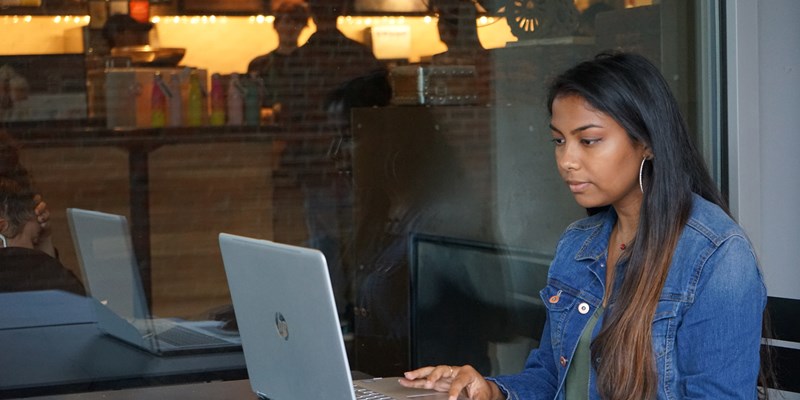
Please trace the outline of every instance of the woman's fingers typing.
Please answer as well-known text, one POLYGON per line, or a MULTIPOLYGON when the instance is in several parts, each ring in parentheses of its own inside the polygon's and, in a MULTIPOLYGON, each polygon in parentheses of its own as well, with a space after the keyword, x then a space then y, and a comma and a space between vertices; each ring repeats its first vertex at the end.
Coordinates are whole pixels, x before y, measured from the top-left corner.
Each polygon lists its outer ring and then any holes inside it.
POLYGON ((408 387, 432 389, 439 391, 448 391, 450 384, 450 375, 445 376, 445 372, 449 374, 452 368, 448 366, 425 367, 404 373, 404 378, 399 379, 401 384, 408 387))
POLYGON ((424 367, 413 371, 405 372, 404 377, 399 380, 401 384, 408 387, 431 389, 443 392, 447 392, 450 400, 454 400, 458 399, 460 395, 466 395, 469 400, 492 400, 495 393, 492 389, 492 384, 485 380, 482 375, 471 366, 454 367, 452 366, 442 365, 436 366, 424 367))

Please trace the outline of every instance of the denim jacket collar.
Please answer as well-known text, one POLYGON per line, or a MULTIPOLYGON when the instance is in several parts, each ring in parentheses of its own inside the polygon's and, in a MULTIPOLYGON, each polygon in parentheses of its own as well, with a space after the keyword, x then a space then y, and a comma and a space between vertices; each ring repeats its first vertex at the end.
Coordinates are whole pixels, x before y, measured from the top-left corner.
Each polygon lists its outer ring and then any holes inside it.
POLYGON ((589 218, 573 223, 569 229, 574 229, 587 231, 588 235, 582 245, 575 254, 575 261, 598 260, 605 257, 608 246, 608 241, 612 229, 617 219, 617 215, 613 207, 609 207, 608 211, 599 213, 589 218))

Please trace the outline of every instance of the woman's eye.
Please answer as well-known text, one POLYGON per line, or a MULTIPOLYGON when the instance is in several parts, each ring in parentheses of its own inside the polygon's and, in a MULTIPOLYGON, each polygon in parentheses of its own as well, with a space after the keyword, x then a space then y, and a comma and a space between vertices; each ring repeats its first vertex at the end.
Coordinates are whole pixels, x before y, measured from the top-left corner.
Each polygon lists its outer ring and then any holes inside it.
POLYGON ((551 138, 551 142, 556 145, 561 145, 566 141, 562 138, 553 138, 552 140, 551 138))
POLYGON ((585 145, 592 145, 597 143, 602 139, 597 139, 589 138, 587 139, 581 139, 581 143, 582 143, 585 145))

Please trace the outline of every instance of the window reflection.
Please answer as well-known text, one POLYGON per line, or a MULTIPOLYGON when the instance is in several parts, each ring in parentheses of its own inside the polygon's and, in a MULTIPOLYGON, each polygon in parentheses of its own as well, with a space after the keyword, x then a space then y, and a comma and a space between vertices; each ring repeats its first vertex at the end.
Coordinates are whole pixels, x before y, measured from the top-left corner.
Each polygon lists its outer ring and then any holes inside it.
MULTIPOLYGON (((58 257, 49 254, 47 272, 40 274, 20 261, 3 261, 3 291, 15 280, 24 291, 56 289, 93 296, 65 211, 74 207, 126 217, 129 224, 135 271, 145 297, 142 315, 215 322, 224 332, 235 332, 236 325, 215 236, 221 231, 317 248, 327 256, 352 368, 374 375, 396 375, 411 367, 447 359, 473 363, 487 373, 512 372, 539 337, 538 291, 560 232, 582 214, 555 173, 543 93, 551 75, 603 49, 620 47, 640 51, 663 68, 692 123, 699 124, 692 95, 707 77, 697 79, 692 55, 698 38, 676 27, 697 16, 692 2, 589 0, 553 2, 555 9, 535 8, 542 2, 433 0, 426 11, 403 14, 353 14, 351 9, 285 0, 295 20, 280 18, 281 2, 273 1, 267 17, 231 15, 192 20, 173 5, 153 6, 151 46, 187 50, 179 65, 128 65, 125 60, 113 59, 99 29, 83 18, 64 19, 0 16, 0 23, 18 38, 46 33, 66 38, 62 48, 40 39, 0 45, 0 120, 12 140, 21 145, 20 159, 33 177, 34 189, 22 193, 2 181, 3 199, 41 194, 50 213, 48 230, 58 257), (166 92, 179 97, 184 118, 188 113, 190 77, 195 74, 204 104, 198 126, 191 126, 186 119, 153 129, 151 116, 155 70, 163 74, 166 92), (212 78, 216 73, 224 92, 226 119, 222 125, 211 126, 212 78), (79 63, 89 87, 41 78, 58 70, 67 78, 79 63), (21 58, 55 60, 39 53, 82 53, 77 60, 19 63, 21 58), (277 29, 295 21, 289 36, 298 49, 284 48, 277 29), (247 95, 257 96, 255 121, 246 119, 247 95), (438 313, 454 315, 456 325, 436 324, 438 313), (436 342, 434 332, 448 332, 451 343, 436 342), (241 113, 238 119, 229 110, 237 94, 241 113), (498 331, 473 327, 492 324, 511 328, 498 331), (11 264, 21 272, 6 280, 11 264), (51 98, 81 99, 54 104, 51 98)), ((137 384, 165 383, 151 378, 160 374, 167 380, 242 378, 244 371, 240 352, 199 352, 191 367, 169 359, 160 371, 143 352, 120 351, 119 379, 141 379, 137 384)), ((59 392, 58 371, 28 380, 23 374, 0 374, 0 389, 45 387, 59 392)), ((91 346, 87 358, 119 344, 94 327, 89 335, 97 341, 64 342, 63 346, 91 346)), ((66 378, 70 384, 100 381, 113 388, 116 380, 91 368, 87 374, 66 378)), ((117 243, 107 237, 98 250, 120 254, 117 243)))

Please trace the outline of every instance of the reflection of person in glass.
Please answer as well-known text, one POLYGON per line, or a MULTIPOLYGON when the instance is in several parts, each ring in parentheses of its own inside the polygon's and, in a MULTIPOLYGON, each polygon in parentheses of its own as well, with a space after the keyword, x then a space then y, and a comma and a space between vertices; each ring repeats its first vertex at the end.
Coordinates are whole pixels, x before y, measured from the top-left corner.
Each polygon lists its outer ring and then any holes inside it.
POLYGON ((476 23, 477 11, 475 4, 468 0, 433 0, 431 4, 439 17, 437 25, 440 39, 448 48, 445 52, 435 54, 432 58, 433 64, 445 64, 470 65, 474 63, 476 57, 484 56, 485 51, 479 40, 476 23))
POLYGON ((281 122, 289 132, 281 158, 281 168, 295 179, 303 191, 308 241, 307 245, 323 252, 328 262, 333 288, 340 314, 344 313, 347 303, 347 292, 349 285, 347 267, 343 254, 352 230, 352 189, 348 178, 340 173, 331 154, 333 144, 341 140, 337 124, 332 124, 327 102, 332 93, 346 83, 365 76, 386 76, 380 73, 386 69, 374 56, 369 48, 347 37, 337 29, 337 20, 344 10, 345 1, 312 0, 308 4, 317 29, 303 46, 294 51, 285 61, 281 93, 284 93, 281 122))
POLYGON ((490 83, 493 75, 489 51, 483 48, 478 35, 477 26, 477 9, 475 3, 470 0, 434 0, 430 3, 438 16, 437 26, 440 39, 447 47, 446 51, 433 55, 430 60, 431 64, 440 65, 474 66, 476 70, 478 87, 475 87, 482 102, 488 101, 491 92, 490 83))
MULTIPOLYGON (((356 210, 353 257, 356 261, 355 304, 354 312, 355 354, 358 369, 373 375, 389 376, 396 375, 407 369, 409 360, 409 244, 412 233, 423 233, 472 238, 486 231, 481 218, 481 197, 469 178, 458 148, 451 143, 450 129, 431 108, 422 108, 406 113, 400 110, 402 117, 377 121, 364 115, 369 128, 358 129, 354 147, 353 173, 355 178, 356 210)), ((478 335, 473 335, 460 342, 465 343, 478 335)))
POLYGON ((433 366, 407 372, 401 382, 408 386, 436 388, 453 396, 463 392, 471 399, 538 399, 547 398, 660 399, 673 398, 756 399, 758 394, 762 317, 766 303, 766 291, 752 247, 743 230, 734 221, 692 142, 676 101, 657 68, 640 55, 624 54, 603 54, 562 73, 552 84, 548 101, 557 168, 578 204, 597 213, 568 227, 559 242, 541 298, 548 311, 540 347, 531 352, 522 373, 485 379, 472 366, 433 366))

